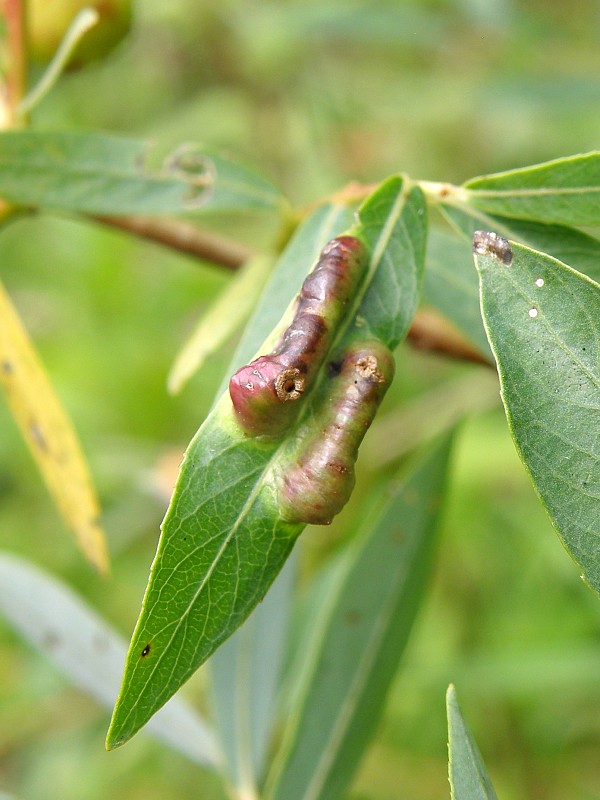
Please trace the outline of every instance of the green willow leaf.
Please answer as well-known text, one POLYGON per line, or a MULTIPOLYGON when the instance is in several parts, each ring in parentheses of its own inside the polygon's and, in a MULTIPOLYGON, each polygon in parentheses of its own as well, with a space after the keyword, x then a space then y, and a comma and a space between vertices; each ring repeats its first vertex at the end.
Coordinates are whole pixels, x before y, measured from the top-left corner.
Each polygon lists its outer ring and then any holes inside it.
MULTIPOLYGON (((0 615, 26 640, 51 663, 74 685, 81 689, 107 709, 111 708, 119 688, 121 664, 126 652, 126 642, 85 600, 64 583, 25 560, 0 551, 0 615)), ((183 698, 172 698, 150 722, 147 731, 195 762, 218 770, 222 758, 215 734, 183 698)))
POLYGON ((449 750, 449 777, 452 800, 497 800, 497 796, 488 776, 480 754, 471 732, 463 718, 459 706, 454 686, 450 685, 447 692, 446 699, 448 726, 449 750))
POLYGON ((460 239, 440 229, 431 229, 427 250, 427 265, 424 276, 423 299, 437 308, 485 355, 490 352, 481 317, 477 276, 471 268, 471 243, 474 232, 480 229, 496 231, 504 237, 549 254, 598 281, 600 277, 600 240, 574 228, 506 218, 466 206, 443 205, 439 207, 442 214, 456 231, 461 235, 460 239))
MULTIPOLYGON (((267 595, 244 624, 214 653, 209 662, 212 680, 215 716, 223 746, 226 767, 230 782, 235 786, 240 796, 251 796, 263 771, 269 742, 272 732, 276 700, 285 651, 286 625, 291 609, 294 568, 293 552, 267 595)), ((279 321, 281 310, 292 303, 298 284, 306 270, 307 253, 311 262, 316 257, 320 244, 352 225, 353 211, 345 205, 330 204, 318 208, 306 221, 297 237, 279 260, 269 279, 255 310, 244 332, 226 375, 235 371, 239 364, 249 361, 279 321)), ((228 380, 226 376, 221 389, 226 391, 228 380)))
POLYGON ((293 552, 262 603, 258 605, 244 625, 213 654, 209 661, 213 694, 213 705, 229 781, 236 789, 238 798, 258 797, 258 783, 265 770, 276 710, 276 704, 288 636, 288 632, 297 564, 293 552))
MULTIPOLYGON (((121 691, 107 739, 107 747, 115 747, 130 738, 236 628, 243 622, 265 594, 289 554, 303 525, 281 521, 272 487, 266 479, 277 460, 281 443, 259 437, 246 437, 235 422, 229 397, 225 393, 192 441, 186 453, 174 494, 162 527, 162 533, 141 612, 130 647, 121 691)), ((382 281, 390 284, 388 250, 418 253, 424 238, 425 214, 417 212, 423 202, 421 192, 408 190, 401 178, 388 180, 374 193, 380 221, 376 228, 373 198, 366 203, 369 221, 368 242, 372 256, 367 277, 349 315, 350 320, 360 315, 362 328, 372 325, 393 344, 410 324, 406 311, 401 312, 401 323, 391 320, 387 331, 370 316, 380 310, 366 302, 380 278, 379 263, 383 264, 382 281), (407 236, 416 242, 415 246, 399 248, 396 241, 407 236)), ((301 254, 306 268, 324 241, 304 240, 302 229, 289 246, 301 254)), ((402 302, 408 309, 416 307, 416 297, 406 296, 402 302)), ((394 262, 395 270, 412 269, 412 263, 394 262)), ((346 335, 340 330, 339 344, 346 335)))
POLYGON ((369 519, 363 534, 353 543, 336 572, 335 589, 319 612, 312 627, 316 635, 308 639, 300 668, 301 682, 295 704, 288 712, 289 721, 280 752, 267 781, 265 800, 334 800, 344 792, 374 731, 425 590, 435 542, 435 534, 451 446, 451 437, 446 436, 414 469, 393 495, 382 501, 376 519, 369 519))
POLYGON ((577 270, 600 282, 600 240, 575 228, 562 225, 551 225, 537 222, 512 219, 483 212, 467 207, 448 206, 439 206, 442 213, 453 227, 471 244, 474 232, 478 230, 493 230, 509 240, 514 240, 531 248, 548 254, 577 270))
POLYGON ((281 197, 269 183, 247 170, 212 153, 187 146, 175 152, 160 171, 152 171, 145 166, 148 149, 147 143, 112 135, 72 131, 52 132, 25 130, 0 133, 0 196, 14 204, 106 215, 162 213, 196 210, 208 211, 277 209, 281 204, 281 197))
POLYGON ((417 307, 422 279, 427 236, 426 202, 419 186, 411 186, 400 177, 394 176, 385 181, 374 193, 367 198, 359 210, 362 237, 372 251, 369 272, 363 287, 363 295, 356 299, 360 304, 349 333, 349 338, 380 339, 392 350, 405 338, 417 307), (382 217, 387 221, 382 227, 382 217))
POLYGON ((600 285, 549 256, 506 241, 488 233, 477 233, 474 238, 475 263, 479 273, 482 311, 489 340, 497 362, 508 421, 518 450, 565 546, 581 569, 584 578, 596 592, 600 592, 600 351, 600 285))
POLYGON ((462 199, 477 208, 489 213, 542 222, 576 226, 600 224, 600 151, 562 158, 528 167, 474 178, 463 184, 464 195, 462 199))
POLYGON ((430 232, 427 248, 427 258, 423 284, 423 300, 435 307, 463 333, 482 353, 491 357, 479 307, 479 296, 477 276, 472 267, 470 242, 434 227, 430 232))

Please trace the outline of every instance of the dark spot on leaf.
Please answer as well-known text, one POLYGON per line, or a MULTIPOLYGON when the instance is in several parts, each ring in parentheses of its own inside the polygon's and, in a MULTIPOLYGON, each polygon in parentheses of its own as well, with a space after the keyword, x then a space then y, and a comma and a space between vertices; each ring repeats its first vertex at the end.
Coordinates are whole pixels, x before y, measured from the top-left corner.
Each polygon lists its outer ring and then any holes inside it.
POLYGON ((49 448, 45 437, 41 427, 37 422, 34 421, 30 423, 29 429, 29 433, 32 440, 35 445, 42 451, 47 452, 49 448))
POLYGON ((15 371, 13 365, 10 361, 6 360, 4 361, 3 361, 1 365, 2 371, 6 374, 11 374, 15 371))
POLYGON ((327 377, 333 378, 340 374, 343 362, 343 360, 338 361, 332 361, 327 364, 327 377))
POLYGON ((148 643, 143 649, 141 653, 141 657, 143 658, 147 656, 150 652, 151 648, 151 645, 148 643))
POLYGON ((58 647, 61 643, 61 639, 59 635, 54 631, 47 631, 42 640, 42 644, 43 648, 50 650, 58 647))
POLYGON ((362 614, 358 610, 354 609, 349 609, 345 615, 345 621, 349 626, 354 627, 358 626, 362 620, 362 614))

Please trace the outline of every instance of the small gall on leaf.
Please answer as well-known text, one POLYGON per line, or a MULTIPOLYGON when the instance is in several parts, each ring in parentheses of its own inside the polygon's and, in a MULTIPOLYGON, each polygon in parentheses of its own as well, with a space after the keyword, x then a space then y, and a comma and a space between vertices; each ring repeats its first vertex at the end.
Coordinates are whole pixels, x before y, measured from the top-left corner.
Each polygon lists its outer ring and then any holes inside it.
POLYGON ((493 232, 485 231, 475 231, 473 237, 473 253, 480 256, 491 255, 506 266, 511 265, 513 258, 513 251, 507 239, 493 232))
POLYGON ((279 511, 281 518, 291 523, 329 524, 350 498, 355 482, 354 468, 360 445, 393 378, 394 364, 392 354, 380 341, 366 341, 352 344, 345 353, 339 371, 329 378, 329 391, 317 408, 311 423, 298 443, 290 464, 278 465, 273 483, 277 491, 279 511))
POLYGON ((287 433, 300 411, 296 403, 311 386, 326 357, 334 336, 350 308, 352 299, 364 275, 368 261, 367 252, 361 240, 350 235, 342 235, 330 241, 322 251, 314 268, 306 278, 297 297, 293 318, 273 352, 259 357, 238 370, 230 379, 229 390, 237 422, 248 435, 282 436, 287 433))

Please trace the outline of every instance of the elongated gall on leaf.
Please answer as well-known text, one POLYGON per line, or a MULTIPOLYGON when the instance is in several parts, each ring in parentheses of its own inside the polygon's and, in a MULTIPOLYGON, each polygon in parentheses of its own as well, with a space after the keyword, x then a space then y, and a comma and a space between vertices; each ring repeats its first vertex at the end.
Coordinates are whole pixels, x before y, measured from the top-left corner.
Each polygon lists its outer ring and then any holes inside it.
POLYGON ((322 408, 311 423, 312 433, 301 443, 293 464, 282 469, 278 477, 278 498, 280 515, 285 521, 318 524, 329 524, 334 516, 339 513, 350 497, 355 483, 354 469, 359 447, 393 378, 394 366, 392 354, 382 343, 375 341, 354 344, 346 353, 338 373, 331 380, 331 390, 323 401, 322 408))
POLYGON ((262 356, 237 371, 230 380, 229 389, 237 420, 248 434, 277 436, 287 431, 299 411, 293 402, 301 399, 325 359, 335 332, 346 313, 347 307, 361 280, 367 260, 365 247, 359 239, 345 235, 331 240, 322 251, 315 267, 305 280, 298 295, 294 316, 273 353, 262 356))

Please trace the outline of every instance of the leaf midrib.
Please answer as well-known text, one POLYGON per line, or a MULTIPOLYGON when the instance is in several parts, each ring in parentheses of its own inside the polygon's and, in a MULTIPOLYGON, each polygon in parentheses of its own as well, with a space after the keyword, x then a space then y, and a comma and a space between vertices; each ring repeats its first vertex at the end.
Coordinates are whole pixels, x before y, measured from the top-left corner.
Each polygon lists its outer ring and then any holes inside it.
POLYGON ((476 187, 465 188, 468 195, 472 196, 490 198, 498 198, 503 199, 515 197, 538 197, 562 195, 576 195, 583 194, 587 195, 600 193, 600 186, 591 186, 551 188, 546 187, 528 188, 480 189, 476 187))

